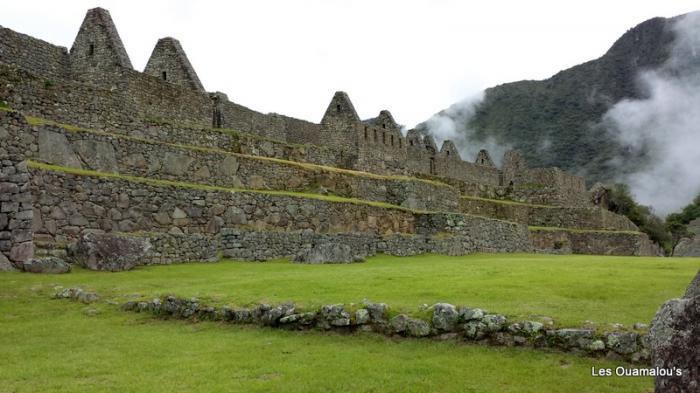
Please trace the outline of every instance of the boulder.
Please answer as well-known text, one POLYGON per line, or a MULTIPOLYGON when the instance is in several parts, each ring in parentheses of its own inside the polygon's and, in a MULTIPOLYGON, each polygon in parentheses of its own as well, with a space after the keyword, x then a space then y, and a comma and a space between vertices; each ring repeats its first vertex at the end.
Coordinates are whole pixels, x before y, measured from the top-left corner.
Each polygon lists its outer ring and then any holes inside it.
POLYGON ((82 236, 77 243, 69 248, 69 255, 75 263, 85 268, 92 270, 110 271, 115 272, 129 270, 135 266, 143 264, 143 259, 152 246, 147 239, 142 238, 118 236, 111 234, 101 234, 89 233, 82 236))
POLYGON ((455 328, 459 315, 456 309, 453 305, 445 303, 438 303, 433 306, 433 311, 432 322, 434 327, 439 330, 444 331, 451 331, 455 328))
POLYGON ((619 354, 628 355, 634 353, 637 349, 637 340, 638 334, 633 332, 615 332, 613 333, 609 333, 606 338, 607 340, 607 347, 611 349, 619 354))
POLYGON ((33 259, 23 262, 22 268, 26 272, 34 273, 57 274, 69 273, 71 270, 71 265, 57 257, 44 257, 46 258, 33 259))
POLYGON ((685 293, 684 297, 687 298, 697 297, 700 296, 700 269, 691 283, 688 287, 685 293))
POLYGON ((81 161, 77 158, 70 144, 65 135, 45 129, 41 129, 38 134, 39 159, 45 162, 62 166, 82 169, 81 161))
POLYGON ((314 245, 312 248, 303 250, 296 255, 294 259, 295 262, 314 264, 337 263, 347 263, 360 262, 364 261, 364 258, 356 253, 352 247, 346 244, 341 244, 329 242, 314 245))
POLYGON ((8 272, 17 271, 16 267, 10 262, 4 254, 0 252, 0 272, 8 272))
POLYGON ((409 318, 406 322, 406 331, 409 336, 416 337, 423 337, 427 336, 432 332, 428 323, 420 319, 409 318))
POLYGON ((656 393, 675 392, 695 392, 700 391, 700 332, 700 295, 692 298, 673 299, 662 305, 652 322, 648 337, 651 350, 652 367, 656 367, 671 370, 672 374, 664 376, 657 376, 655 380, 656 393), (675 374, 679 370, 680 375, 675 374))
POLYGON ((697 235, 691 238, 685 238, 681 239, 674 249, 673 256, 676 257, 696 257, 700 256, 700 235, 697 235))

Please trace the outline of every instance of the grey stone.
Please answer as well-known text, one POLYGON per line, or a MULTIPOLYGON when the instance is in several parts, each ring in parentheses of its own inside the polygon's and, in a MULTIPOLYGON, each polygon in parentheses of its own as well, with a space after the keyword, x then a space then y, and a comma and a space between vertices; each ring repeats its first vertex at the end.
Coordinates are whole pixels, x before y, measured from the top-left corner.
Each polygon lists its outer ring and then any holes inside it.
POLYGON ((0 252, 0 272, 12 272, 17 271, 16 267, 10 262, 4 254, 0 252))
POLYGON ((459 315, 456 309, 453 305, 445 303, 438 303, 433 306, 432 324, 435 328, 441 331, 453 331, 458 320, 459 315))
POLYGON ((114 148, 111 143, 86 139, 84 140, 79 140, 74 142, 75 149, 78 154, 90 169, 110 173, 119 171, 114 148))
POLYGON ((219 167, 221 176, 233 176, 237 173, 239 168, 239 164, 236 156, 229 155, 222 161, 219 167))
POLYGON ((657 376, 655 380, 656 392, 662 393, 669 392, 695 392, 700 391, 700 350, 700 295, 691 298, 673 299, 668 301, 661 306, 652 322, 648 337, 649 346, 651 350, 651 366, 669 369, 681 369, 683 375, 657 376))
POLYGON ((357 325, 361 325, 366 324, 370 321, 370 316, 369 311, 363 308, 364 309, 358 309, 355 313, 355 322, 357 325))
POLYGON ((163 172, 173 175, 180 176, 186 173, 186 172, 194 160, 192 157, 182 154, 167 152, 164 159, 163 166, 163 172))
POLYGON ((376 303, 364 302, 364 307, 369 313, 370 318, 372 322, 381 322, 385 321, 388 307, 385 303, 376 303))
POLYGON ((424 337, 430 335, 431 331, 429 324, 421 319, 409 318, 406 323, 406 331, 409 336, 416 337, 424 337))
POLYGON ((399 314, 391 319, 388 323, 392 333, 404 333, 407 328, 409 319, 410 319, 407 315, 403 314, 399 314))
POLYGON ((690 298, 700 296, 700 269, 690 284, 687 288, 685 294, 684 293, 684 298, 690 298))
POLYGON ((71 266, 60 258, 52 257, 45 257, 38 259, 33 259, 23 262, 22 267, 25 272, 35 273, 56 274, 60 274, 69 273, 71 270, 71 266))
POLYGON ((354 249, 347 244, 327 243, 320 243, 322 244, 317 244, 310 249, 301 251, 295 256, 294 261, 297 262, 313 264, 336 263, 349 263, 360 262, 364 260, 361 256, 357 255, 354 249))
POLYGON ((483 338, 485 334, 486 326, 485 324, 479 321, 474 320, 466 323, 463 325, 463 329, 467 338, 471 339, 475 339, 477 340, 483 338))
POLYGON ((485 324, 487 332, 496 332, 502 330, 505 326, 508 320, 504 316, 500 315, 485 315, 481 322, 485 324))
POLYGON ((460 320, 465 322, 473 320, 480 321, 484 316, 484 311, 478 308, 461 308, 459 314, 460 320))
POLYGON ((627 355, 633 353, 637 350, 637 340, 638 334, 633 332, 616 332, 610 333, 606 336, 607 343, 607 347, 620 354, 627 355))
POLYGON ((82 168, 82 164, 73 151, 65 135, 44 129, 40 129, 38 134, 39 154, 40 160, 49 163, 67 167, 78 168, 82 168))
POLYGON ((586 349, 592 352, 597 352, 604 351, 606 347, 605 343, 601 340, 592 340, 588 346, 584 349, 586 349))
POLYGON ((118 271, 129 270, 136 266, 144 263, 144 257, 151 248, 151 244, 147 239, 134 237, 127 237, 110 234, 101 234, 89 233, 82 236, 77 243, 69 248, 69 254, 76 264, 91 270, 118 271))
POLYGON ((26 242, 24 243, 16 244, 10 249, 9 259, 15 262, 19 262, 23 263, 23 262, 33 258, 35 248, 33 242, 26 242))
POLYGON ((592 341, 594 337, 593 330, 589 329, 558 329, 554 333, 565 347, 571 348, 572 347, 585 348, 589 346, 592 341))
POLYGON ((530 334, 534 334, 538 333, 542 330, 544 326, 542 323, 534 321, 527 321, 522 324, 522 330, 526 333, 530 334))

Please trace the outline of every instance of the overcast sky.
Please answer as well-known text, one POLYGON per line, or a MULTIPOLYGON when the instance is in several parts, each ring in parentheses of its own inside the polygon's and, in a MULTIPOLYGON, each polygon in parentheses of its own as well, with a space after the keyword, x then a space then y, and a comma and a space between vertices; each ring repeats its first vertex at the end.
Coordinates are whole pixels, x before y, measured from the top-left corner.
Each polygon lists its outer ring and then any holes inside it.
POLYGON ((172 36, 179 39, 206 89, 225 92, 232 101, 262 112, 274 112, 318 122, 334 92, 339 89, 348 92, 362 118, 374 117, 382 109, 389 109, 399 123, 412 126, 453 103, 496 84, 525 79, 544 79, 559 71, 602 55, 620 35, 640 22, 655 16, 668 17, 700 9, 700 1, 676 0, 606 1, 448 1, 342 1, 338 0, 298 1, 218 1, 84 0, 56 1, 21 0, 3 2, 0 25, 70 48, 87 9, 99 6, 110 11, 135 68, 142 71, 158 38, 172 36))

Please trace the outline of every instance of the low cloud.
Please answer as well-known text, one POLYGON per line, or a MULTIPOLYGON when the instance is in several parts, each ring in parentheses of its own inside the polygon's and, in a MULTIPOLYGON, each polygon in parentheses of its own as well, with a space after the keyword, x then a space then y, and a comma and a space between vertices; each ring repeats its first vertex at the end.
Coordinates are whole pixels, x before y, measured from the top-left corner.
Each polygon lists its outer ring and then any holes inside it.
MULTIPOLYGON (((617 180, 628 184, 635 198, 641 203, 653 207, 655 212, 663 216, 678 210, 692 201, 700 192, 700 13, 692 13, 676 21, 673 26, 676 36, 668 61, 659 69, 642 73, 639 77, 639 83, 648 98, 639 100, 623 100, 612 107, 603 117, 603 123, 632 157, 644 157, 645 165, 620 176, 617 180)), ((624 169, 627 163, 618 158, 612 164, 624 169)))
POLYGON ((504 154, 511 146, 497 143, 495 139, 491 138, 484 140, 478 139, 475 135, 475 130, 469 128, 469 122, 474 115, 478 106, 482 102, 484 95, 484 91, 480 93, 454 104, 447 109, 435 115, 424 123, 428 133, 433 135, 439 148, 444 140, 452 140, 458 149, 463 160, 468 161, 474 161, 480 149, 487 149, 495 163, 500 166, 504 154))

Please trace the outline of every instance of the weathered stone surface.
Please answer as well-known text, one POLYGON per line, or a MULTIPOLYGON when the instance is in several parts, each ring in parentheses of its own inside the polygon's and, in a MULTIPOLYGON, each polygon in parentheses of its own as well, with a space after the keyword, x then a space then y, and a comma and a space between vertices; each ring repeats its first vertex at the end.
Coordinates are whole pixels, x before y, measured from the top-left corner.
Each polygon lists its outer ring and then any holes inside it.
POLYGON ((370 322, 370 315, 368 310, 363 308, 364 309, 358 309, 355 313, 355 323, 358 325, 362 325, 367 323, 370 322))
POLYGON ((691 298, 672 299, 661 306, 652 322, 648 337, 649 345, 651 352, 652 366, 671 370, 675 373, 678 368, 683 375, 657 376, 655 380, 656 392, 660 393, 675 392, 695 392, 700 391, 700 341, 700 296, 695 296, 691 298))
POLYGON ((349 245, 333 243, 323 243, 314 245, 311 249, 303 250, 296 255, 294 259, 295 262, 299 262, 313 264, 336 263, 351 263, 364 261, 363 257, 357 254, 349 245))
POLYGON ((403 314, 399 314, 394 317, 389 321, 389 325, 391 332, 396 333, 404 333, 406 330, 410 319, 407 315, 403 314))
POLYGON ((147 239, 134 237, 126 237, 109 234, 99 234, 89 233, 82 236, 78 242, 70 248, 69 253, 74 262, 81 266, 92 270, 117 271, 129 270, 136 266, 144 263, 143 259, 151 247, 150 243, 147 239))
POLYGON ((634 353, 637 349, 637 342, 638 334, 633 332, 616 332, 612 333, 609 333, 606 338, 607 340, 607 347, 611 349, 620 354, 624 354, 626 355, 634 353))
POLYGON ((674 249, 673 256, 676 257, 696 257, 700 256, 700 235, 696 235, 690 238, 685 238, 681 239, 674 249))
POLYGON ((73 145, 80 158, 88 165, 89 169, 110 173, 113 172, 117 172, 119 168, 117 164, 115 151, 111 143, 91 140, 78 140, 73 145))
POLYGON ((700 269, 688 287, 684 295, 685 298, 691 298, 700 296, 700 269))
POLYGON ((383 303, 375 303, 365 302, 364 305, 365 308, 369 313, 370 318, 372 322, 382 322, 386 320, 386 315, 388 308, 387 304, 383 303))
POLYGON ((14 245, 10 251, 9 259, 17 263, 17 262, 21 263, 30 259, 34 257, 35 245, 31 242, 27 242, 14 245))
POLYGON ((406 323, 406 331, 409 336, 416 337, 423 337, 428 336, 431 332, 430 325, 426 322, 420 319, 409 318, 406 323))
POLYGON ((52 163, 57 165, 75 168, 82 168, 82 164, 73 151, 66 137, 62 134, 44 129, 40 130, 38 135, 39 153, 39 157, 42 161, 52 163))
POLYGON ((0 252, 0 272, 10 272, 17 271, 16 267, 10 262, 4 254, 0 252))
POLYGON ((445 303, 438 303, 433 306, 433 310, 432 323, 435 328, 441 331, 446 331, 448 332, 454 330, 459 315, 456 309, 453 305, 445 303))
POLYGON ((166 153, 165 158, 163 164, 163 172, 176 176, 183 175, 188 169, 194 160, 190 157, 182 154, 172 153, 166 153))
POLYGON ((35 273, 58 274, 69 273, 71 270, 71 265, 59 258, 53 257, 45 257, 38 259, 31 259, 23 263, 22 267, 25 272, 35 273))

